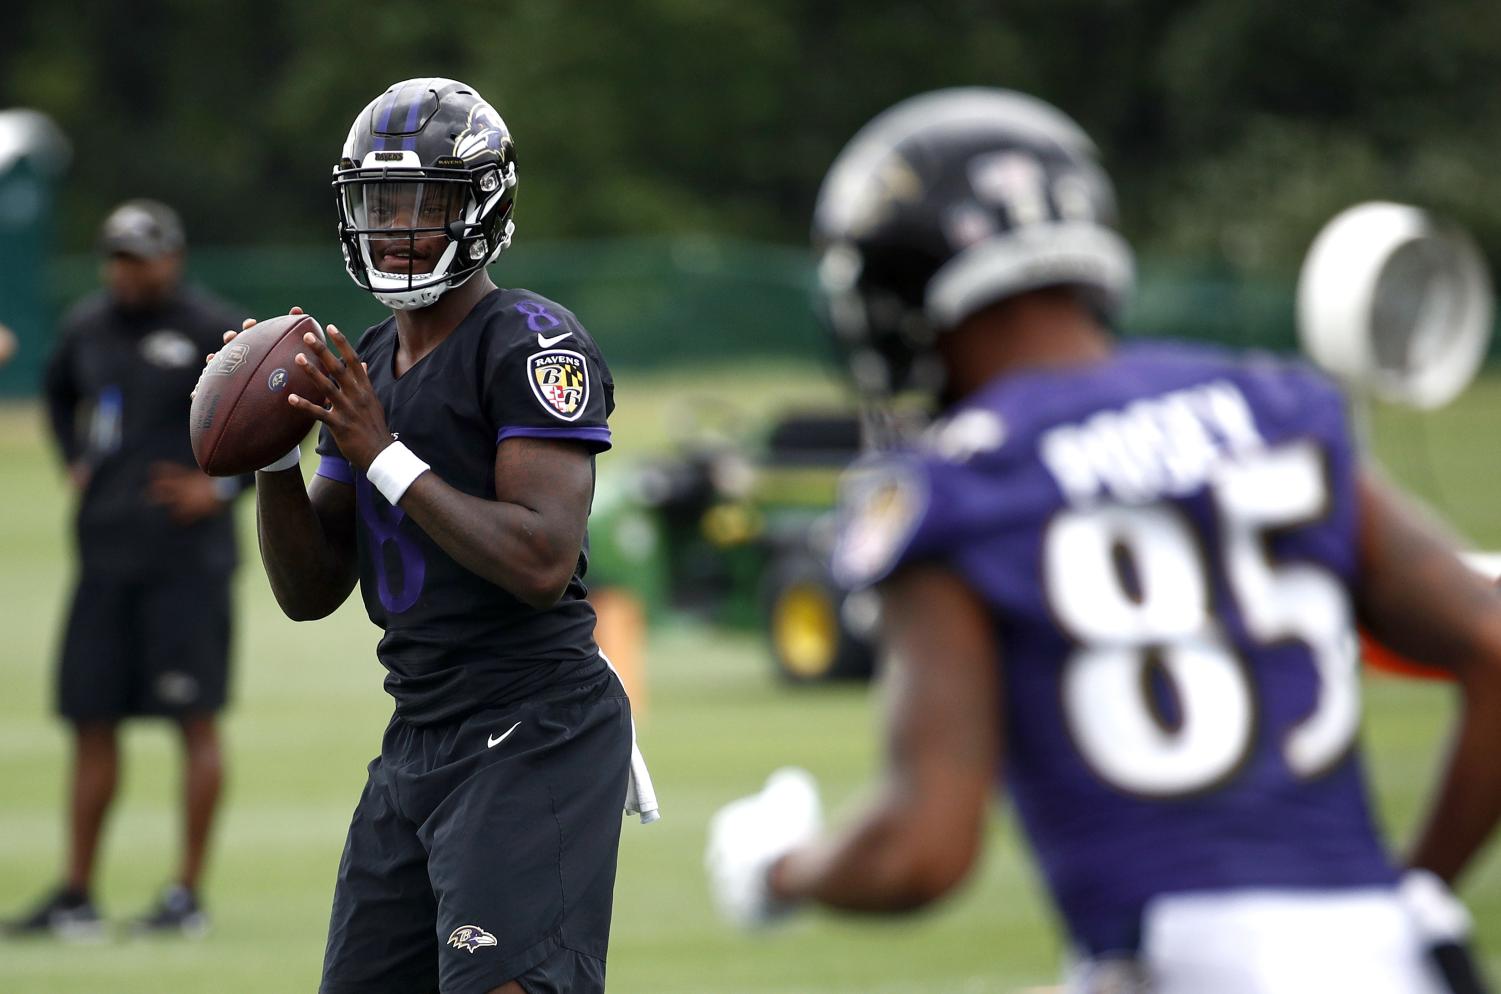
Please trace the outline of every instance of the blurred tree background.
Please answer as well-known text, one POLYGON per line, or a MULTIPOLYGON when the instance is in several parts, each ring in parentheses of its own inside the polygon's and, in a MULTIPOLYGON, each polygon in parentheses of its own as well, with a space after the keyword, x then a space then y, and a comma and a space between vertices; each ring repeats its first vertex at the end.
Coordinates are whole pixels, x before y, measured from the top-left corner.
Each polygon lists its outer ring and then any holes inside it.
MULTIPOLYGON (((420 5, 377 0, 76 1, 11 3, 0 42, 0 107, 31 106, 53 117, 73 142, 74 160, 58 191, 53 309, 93 282, 92 238, 106 209, 127 196, 155 196, 179 206, 208 280, 255 310, 284 307, 288 297, 372 319, 380 313, 350 287, 339 266, 328 176, 354 114, 395 80, 434 73, 470 81, 497 106, 517 138, 520 160, 517 245, 499 277, 559 296, 609 333, 629 323, 661 332, 633 344, 640 355, 726 313, 741 312, 718 340, 756 338, 761 327, 807 337, 803 246, 817 184, 838 149, 869 116, 913 92, 959 84, 1001 85, 1030 91, 1067 109, 1095 136, 1122 193, 1124 227, 1141 252, 1147 277, 1135 323, 1178 334, 1185 323, 1288 327, 1291 278, 1316 229, 1339 209, 1366 198, 1398 199, 1436 209, 1470 226, 1492 259, 1501 258, 1501 57, 1501 5, 1486 0, 938 0, 916 3, 693 0, 619 0, 611 5, 525 0, 420 5), (749 275, 741 293, 784 292, 755 324, 713 287, 688 287, 682 273, 724 272, 732 263, 749 275), (707 311, 668 299, 707 294, 707 311), (601 314, 578 305, 579 296, 614 307, 601 314), (222 247, 259 249, 259 255, 211 254, 222 247)), ((23 372, 14 367, 0 388, 18 389, 23 372)))
POLYGON ((198 244, 331 243, 332 203, 326 179, 351 118, 392 80, 429 73, 465 79, 491 98, 517 135, 522 167, 518 230, 527 238, 710 232, 800 244, 818 181, 838 148, 873 113, 915 91, 955 84, 1003 85, 1035 93, 1066 108, 1098 139, 1124 193, 1126 228, 1146 254, 1203 257, 1245 272, 1293 266, 1319 224, 1342 206, 1367 197, 1407 198, 1470 224, 1494 258, 1501 254, 1501 58, 1501 6, 1487 0, 1044 0, 932 0, 910 3, 690 0, 621 0, 607 5, 535 0, 420 5, 379 0, 250 0, 23 3, 11 4, 0 42, 0 105, 36 107, 56 119, 75 144, 76 157, 62 197, 60 247, 87 249, 100 216, 119 199, 149 193, 180 205, 198 244))

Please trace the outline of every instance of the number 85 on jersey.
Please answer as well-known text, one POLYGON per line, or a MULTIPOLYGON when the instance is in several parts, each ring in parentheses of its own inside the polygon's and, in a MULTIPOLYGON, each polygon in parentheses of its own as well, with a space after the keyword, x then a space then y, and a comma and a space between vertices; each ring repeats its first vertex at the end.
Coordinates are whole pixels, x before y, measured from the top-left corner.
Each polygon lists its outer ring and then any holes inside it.
POLYGON ((1221 465, 1208 489, 1217 525, 1211 547, 1182 505, 1166 502, 1140 506, 1115 504, 1062 511, 1051 520, 1042 543, 1045 593, 1060 627, 1075 645, 1062 668, 1062 701, 1070 737, 1095 773, 1118 790, 1149 797, 1172 798, 1206 791, 1231 780, 1254 748, 1258 710, 1249 665, 1274 644, 1297 640, 1306 646, 1318 678, 1318 704, 1281 739, 1280 753, 1294 777, 1314 779, 1342 760, 1354 741, 1359 724, 1358 647, 1349 598, 1339 576, 1315 562, 1274 562, 1269 553, 1269 534, 1317 523, 1329 513, 1329 486, 1321 450, 1311 441, 1250 453, 1221 465), (1238 652, 1225 631, 1234 611, 1253 643, 1250 653, 1238 652), (1234 604, 1216 606, 1210 594, 1219 568, 1234 604), (1163 706, 1169 688, 1173 707, 1163 706))

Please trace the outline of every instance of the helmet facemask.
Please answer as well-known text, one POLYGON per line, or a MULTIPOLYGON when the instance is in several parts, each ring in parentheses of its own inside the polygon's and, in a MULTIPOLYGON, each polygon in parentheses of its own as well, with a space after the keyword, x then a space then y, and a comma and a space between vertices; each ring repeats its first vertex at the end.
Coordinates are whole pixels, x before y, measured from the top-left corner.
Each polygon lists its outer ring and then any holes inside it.
POLYGON ((426 307, 494 260, 509 246, 514 226, 510 218, 512 192, 516 184, 514 163, 508 163, 504 174, 496 164, 476 170, 461 168, 344 167, 336 171, 335 183, 340 220, 340 238, 351 277, 386 306, 399 310, 426 307))

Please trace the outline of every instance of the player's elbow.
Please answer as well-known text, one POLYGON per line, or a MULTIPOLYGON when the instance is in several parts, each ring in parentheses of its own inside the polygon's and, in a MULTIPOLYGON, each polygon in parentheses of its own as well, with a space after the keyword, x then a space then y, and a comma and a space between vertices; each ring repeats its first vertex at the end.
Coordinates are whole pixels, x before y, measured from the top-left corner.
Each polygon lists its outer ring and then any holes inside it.
POLYGON ((284 564, 266 556, 267 575, 273 595, 283 614, 290 620, 300 622, 321 620, 334 613, 345 602, 357 579, 351 567, 343 570, 343 576, 336 572, 301 572, 284 568, 284 564))
POLYGON ((977 840, 954 837, 926 830, 920 825, 912 825, 887 843, 885 865, 882 869, 887 910, 899 912, 919 910, 948 896, 965 880, 973 868, 979 849, 977 840))
POLYGON ((321 620, 332 614, 338 605, 329 606, 324 604, 307 601, 285 600, 278 597, 278 603, 284 615, 290 620, 297 622, 301 622, 321 620))
POLYGON ((327 617, 330 612, 304 609, 293 609, 283 608, 284 615, 290 620, 296 622, 305 622, 321 620, 327 617))
POLYGON ((937 902, 950 894, 968 877, 976 858, 974 851, 962 851, 957 847, 946 847, 941 851, 918 854, 908 868, 903 888, 899 892, 907 908, 915 910, 937 902))
POLYGON ((533 610, 544 610, 552 607, 560 601, 563 593, 566 589, 566 584, 560 587, 549 587, 545 588, 535 587, 517 593, 517 597, 533 610))
POLYGON ((528 606, 536 610, 544 610, 553 606, 559 602, 565 593, 573 574, 571 562, 567 568, 541 566, 527 573, 521 582, 513 584, 511 593, 528 606))
POLYGON ((567 545, 545 534, 536 533, 524 549, 524 554, 515 561, 526 563, 523 568, 507 568, 507 564, 497 564, 498 569, 504 573, 496 578, 509 592, 534 610, 544 610, 557 604, 565 594, 572 579, 578 562, 578 549, 567 545))
POLYGON ((963 881, 968 871, 967 867, 960 869, 940 863, 916 862, 907 866, 891 868, 885 876, 884 897, 879 903, 880 909, 892 913, 916 912, 938 902, 947 896, 963 881))

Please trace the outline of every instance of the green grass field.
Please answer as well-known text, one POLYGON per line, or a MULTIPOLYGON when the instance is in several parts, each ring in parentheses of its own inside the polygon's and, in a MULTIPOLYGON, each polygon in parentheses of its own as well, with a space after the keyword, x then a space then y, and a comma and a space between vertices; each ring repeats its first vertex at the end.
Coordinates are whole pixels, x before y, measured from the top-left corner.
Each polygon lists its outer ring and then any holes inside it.
MULTIPOLYGON (((1053 982, 1062 949, 1010 818, 999 807, 987 856, 974 882, 934 913, 881 923, 813 915, 774 935, 750 940, 728 931, 712 914, 701 869, 705 824, 716 805, 756 788, 772 767, 795 761, 815 771, 835 812, 852 804, 877 768, 876 713, 864 687, 791 691, 774 683, 757 640, 679 623, 654 629, 648 652, 652 707, 639 732, 664 806, 662 823, 625 825, 610 969, 612 991, 807 994, 814 992, 1009 992, 1053 982)), ((229 785, 207 888, 216 930, 201 942, 114 941, 90 946, 0 941, 0 991, 4 994, 220 994, 313 991, 317 981, 333 877, 347 821, 390 709, 373 651, 376 634, 354 600, 330 620, 298 626, 278 614, 249 542, 241 572, 234 703, 227 719, 229 785)), ((0 411, 4 512, 0 519, 0 596, 6 633, 0 655, 0 913, 10 914, 56 882, 67 740, 49 708, 51 662, 71 568, 66 540, 70 503, 41 436, 38 411, 18 406, 0 411)), ((143 723, 127 735, 125 777, 103 855, 99 894, 107 914, 118 920, 141 910, 172 871, 177 841, 175 744, 167 727, 143 723)), ((1396 840, 1405 839, 1430 784, 1450 702, 1445 688, 1375 678, 1368 682, 1366 743, 1384 821, 1396 840)), ((616 460, 665 443, 661 419, 668 398, 722 392, 726 381, 751 418, 785 400, 829 393, 829 386, 804 371, 741 368, 718 376, 627 381, 620 389, 616 460)), ((1418 471, 1405 471, 1432 495, 1458 494, 1457 514, 1474 539, 1501 547, 1501 519, 1490 498, 1487 448, 1498 420, 1480 420, 1499 387, 1487 382, 1474 402, 1425 428, 1432 455, 1418 471)), ((1466 887, 1494 973, 1501 971, 1501 861, 1491 857, 1477 867, 1466 887)), ((1401 417, 1374 420, 1380 437, 1403 438, 1401 417)))

